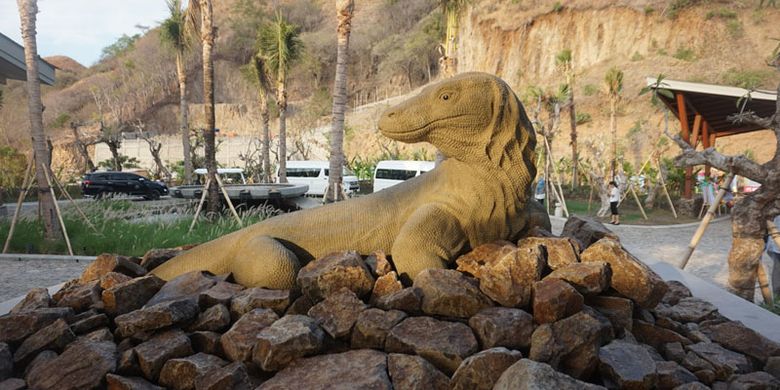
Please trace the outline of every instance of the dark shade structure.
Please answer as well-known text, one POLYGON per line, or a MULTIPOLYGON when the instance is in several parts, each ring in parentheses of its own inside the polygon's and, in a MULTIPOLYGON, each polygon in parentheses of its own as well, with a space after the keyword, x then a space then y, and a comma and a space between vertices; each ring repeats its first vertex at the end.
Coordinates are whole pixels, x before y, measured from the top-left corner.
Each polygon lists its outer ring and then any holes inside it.
MULTIPOLYGON (((5 84, 6 79, 26 81, 26 67, 24 53, 24 47, 0 32, 0 84, 5 84)), ((40 81, 47 85, 53 85, 55 81, 55 67, 44 60, 39 56, 38 60, 39 76, 40 81)))

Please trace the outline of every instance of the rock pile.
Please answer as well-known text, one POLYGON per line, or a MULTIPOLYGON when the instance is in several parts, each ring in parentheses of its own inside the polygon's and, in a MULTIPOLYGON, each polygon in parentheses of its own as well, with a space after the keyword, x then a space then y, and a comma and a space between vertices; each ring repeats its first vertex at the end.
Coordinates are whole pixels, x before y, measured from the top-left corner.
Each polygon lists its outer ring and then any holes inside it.
POLYGON ((423 270, 411 286, 402 286, 390 262, 380 251, 364 259, 353 252, 335 253, 310 263, 300 271, 295 292, 240 287, 228 276, 193 271, 166 283, 147 272, 178 252, 157 250, 141 259, 104 254, 51 298, 45 289, 35 289, 7 315, 0 317, 0 389, 161 389, 312 389, 316 388, 433 389, 579 389, 615 388, 638 389, 755 389, 780 387, 780 346, 740 324, 721 316, 713 305, 692 296, 685 286, 677 282, 666 283, 620 246, 615 236, 598 222, 573 218, 567 224, 562 238, 544 234, 514 243, 498 242, 480 246, 455 260, 456 269, 423 270))

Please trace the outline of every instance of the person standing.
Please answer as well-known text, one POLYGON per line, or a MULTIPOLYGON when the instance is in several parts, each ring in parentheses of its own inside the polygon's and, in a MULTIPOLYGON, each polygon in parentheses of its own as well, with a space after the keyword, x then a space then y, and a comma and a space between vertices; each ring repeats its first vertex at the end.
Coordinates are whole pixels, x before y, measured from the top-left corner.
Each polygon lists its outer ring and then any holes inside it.
POLYGON ((617 185, 615 181, 610 181, 608 186, 609 196, 611 215, 611 224, 618 225, 620 224, 619 218, 618 205, 620 198, 620 192, 617 185))
POLYGON ((543 174, 538 181, 535 190, 534 198, 541 204, 544 205, 544 203, 546 196, 545 188, 546 184, 545 179, 543 174))
MULTIPOLYGON (((766 251, 772 262, 772 287, 775 297, 780 296, 780 249, 771 235, 767 238, 766 251)), ((773 222, 778 229, 780 229, 780 214, 774 218, 773 222)))

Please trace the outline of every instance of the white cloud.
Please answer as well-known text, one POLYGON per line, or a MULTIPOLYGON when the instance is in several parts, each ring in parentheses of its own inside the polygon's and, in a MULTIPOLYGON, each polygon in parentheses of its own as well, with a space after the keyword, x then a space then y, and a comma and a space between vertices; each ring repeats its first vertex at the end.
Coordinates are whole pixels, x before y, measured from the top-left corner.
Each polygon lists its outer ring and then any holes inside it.
MULTIPOLYGON (((38 0, 39 10, 37 24, 39 53, 43 56, 56 55, 67 55, 88 66, 97 61, 103 48, 113 43, 123 34, 133 35, 139 32, 135 25, 152 27, 158 24, 167 16, 167 8, 164 0, 38 0)), ((0 32, 21 43, 20 24, 16 0, 0 0, 0 32)))

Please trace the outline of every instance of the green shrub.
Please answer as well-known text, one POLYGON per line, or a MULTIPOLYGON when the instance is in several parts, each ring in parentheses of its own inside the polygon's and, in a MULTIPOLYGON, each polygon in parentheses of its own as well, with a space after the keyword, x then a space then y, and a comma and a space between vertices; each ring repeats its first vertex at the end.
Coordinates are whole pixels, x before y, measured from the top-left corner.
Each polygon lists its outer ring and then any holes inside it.
POLYGON ((655 10, 652 6, 648 5, 647 4, 644 8, 644 11, 645 15, 649 15, 656 11, 655 10))
POLYGON ((643 60, 644 58, 642 55, 635 51, 631 58, 631 61, 635 61, 634 62, 643 60))
POLYGON ((729 34, 732 38, 740 38, 744 32, 742 24, 738 19, 731 19, 726 23, 726 27, 729 34))
POLYGON ((597 93, 598 93, 598 87, 592 84, 587 84, 583 86, 583 95, 587 96, 591 96, 597 93))
POLYGON ((712 10, 708 11, 706 15, 706 19, 709 20, 714 18, 729 19, 737 19, 737 14, 733 11, 725 8, 721 8, 717 10, 712 10))
POLYGON ((560 2, 556 2, 553 6, 553 7, 552 11, 556 13, 560 12, 562 11, 564 7, 560 2))
POLYGON ((673 56, 675 58, 680 60, 687 61, 689 62, 694 60, 695 58, 695 54, 693 50, 689 48, 686 48, 681 46, 677 50, 673 56))
POLYGON ((62 128, 68 125, 71 119, 71 117, 68 113, 64 112, 59 114, 55 120, 51 123, 52 128, 62 128))
POLYGON ((664 56, 668 55, 667 51, 663 48, 658 48, 657 53, 659 55, 664 56))
POLYGON ((770 70, 754 70, 748 69, 744 70, 735 68, 731 68, 722 75, 721 78, 722 83, 747 89, 753 89, 765 86, 768 81, 772 78, 774 72, 770 70))
POLYGON ((592 121, 592 117, 589 113, 583 112, 577 112, 576 115, 576 124, 581 125, 592 121))

